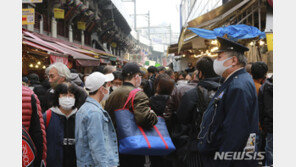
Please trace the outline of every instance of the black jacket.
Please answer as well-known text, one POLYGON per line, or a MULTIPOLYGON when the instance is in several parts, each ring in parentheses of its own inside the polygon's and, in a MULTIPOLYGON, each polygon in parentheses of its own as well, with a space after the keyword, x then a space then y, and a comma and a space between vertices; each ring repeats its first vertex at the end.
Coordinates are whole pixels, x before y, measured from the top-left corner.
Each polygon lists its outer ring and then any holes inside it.
POLYGON ((149 101, 151 109, 158 115, 156 116, 163 116, 163 114, 165 110, 166 104, 170 96, 168 95, 155 95, 151 97, 150 97, 149 101))
POLYGON ((258 96, 259 112, 259 120, 262 127, 263 131, 269 133, 273 133, 273 77, 271 78, 266 79, 265 83, 260 87, 258 96))
MULTIPOLYGON (((75 134, 75 124, 76 110, 68 116, 68 119, 64 114, 63 116, 61 112, 57 107, 53 107, 50 109, 52 113, 50 120, 46 129, 46 131, 47 137, 46 135, 47 143, 47 167, 75 167, 76 165, 75 134)), ((45 123, 46 125, 47 116, 44 112, 43 117, 45 123)))
POLYGON ((154 81, 155 83, 156 76, 154 75, 150 77, 143 85, 143 90, 144 92, 148 97, 149 98, 155 94, 154 81))
MULTIPOLYGON (((196 87, 186 92, 181 99, 181 101, 177 111, 177 117, 178 121, 181 125, 182 129, 179 133, 180 135, 178 140, 177 140, 180 144, 181 146, 183 142, 183 148, 181 148, 181 150, 183 149, 191 151, 196 151, 197 149, 197 140, 196 140, 198 133, 200 129, 199 128, 202 118, 203 113, 206 109, 207 107, 207 103, 203 103, 203 104, 200 103, 198 89, 200 89, 199 86, 208 90, 208 93, 217 91, 220 85, 219 83, 220 79, 220 77, 216 77, 214 78, 208 78, 200 81, 196 87), (203 108, 203 111, 195 112, 198 108, 203 108), (197 106, 199 105, 204 105, 202 106, 197 106)), ((204 99, 209 99, 209 97, 205 97, 204 99)), ((204 96, 207 94, 201 94, 204 96)))
POLYGON ((33 88, 34 93, 36 94, 40 102, 41 107, 42 109, 42 113, 44 113, 45 112, 47 108, 46 107, 46 93, 48 89, 49 88, 47 88, 44 86, 40 84, 34 84, 30 86, 34 87, 33 88))
MULTIPOLYGON (((193 110, 197 107, 198 95, 197 87, 195 87, 184 94, 182 98, 179 106, 177 111, 177 115, 178 119, 181 123, 186 124, 190 123, 192 118, 193 118, 193 110)), ((219 85, 220 77, 215 77, 213 78, 207 78, 203 80, 199 81, 198 85, 196 86, 200 86, 207 89, 209 91, 213 90, 216 91, 220 85, 220 83, 219 85)))

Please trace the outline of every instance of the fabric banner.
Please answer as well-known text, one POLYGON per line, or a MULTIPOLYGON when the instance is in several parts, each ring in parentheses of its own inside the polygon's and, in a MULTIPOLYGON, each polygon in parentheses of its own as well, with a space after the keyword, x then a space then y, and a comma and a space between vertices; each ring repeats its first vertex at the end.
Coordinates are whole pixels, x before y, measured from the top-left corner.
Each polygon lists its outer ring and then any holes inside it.
POLYGON ((230 40, 231 39, 236 41, 238 39, 245 39, 254 38, 258 36, 260 37, 260 39, 266 38, 265 32, 261 32, 258 28, 255 27, 242 24, 238 24, 240 25, 231 25, 224 27, 220 27, 213 30, 209 30, 197 28, 191 28, 193 27, 187 28, 199 36, 206 39, 215 39, 218 37, 216 36, 222 37, 227 34, 230 40))
POLYGON ((267 45, 268 51, 273 51, 273 33, 268 33, 266 34, 267 40, 267 45))
POLYGON ((51 64, 58 62, 62 62, 64 64, 68 66, 69 62, 68 63, 68 58, 66 57, 62 57, 58 56, 50 55, 50 60, 51 64))

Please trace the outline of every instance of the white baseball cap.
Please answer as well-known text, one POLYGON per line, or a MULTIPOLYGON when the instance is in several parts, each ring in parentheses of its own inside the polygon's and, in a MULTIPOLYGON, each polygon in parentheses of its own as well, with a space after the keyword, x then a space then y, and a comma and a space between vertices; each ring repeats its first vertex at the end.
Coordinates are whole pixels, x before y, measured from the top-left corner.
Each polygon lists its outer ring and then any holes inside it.
POLYGON ((85 85, 86 90, 90 92, 90 93, 95 91, 99 89, 102 85, 103 86, 105 82, 109 82, 114 80, 114 75, 112 73, 108 74, 105 75, 99 72, 95 72, 91 74, 86 78, 85 85))

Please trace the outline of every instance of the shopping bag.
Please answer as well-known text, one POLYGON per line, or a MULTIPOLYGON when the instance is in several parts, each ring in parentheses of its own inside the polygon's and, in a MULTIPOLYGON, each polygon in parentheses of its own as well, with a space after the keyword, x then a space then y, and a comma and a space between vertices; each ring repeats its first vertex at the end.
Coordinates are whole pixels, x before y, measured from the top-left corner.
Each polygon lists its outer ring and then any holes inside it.
POLYGON ((141 90, 137 89, 133 89, 130 93, 128 98, 123 108, 115 111, 115 116, 117 128, 117 134, 119 142, 119 153, 123 154, 146 155, 166 155, 170 153, 176 149, 169 135, 165 122, 164 118, 158 116, 158 123, 150 129, 145 129, 135 123, 134 113, 127 108, 126 107, 130 100, 133 109, 133 103, 137 92, 141 90))

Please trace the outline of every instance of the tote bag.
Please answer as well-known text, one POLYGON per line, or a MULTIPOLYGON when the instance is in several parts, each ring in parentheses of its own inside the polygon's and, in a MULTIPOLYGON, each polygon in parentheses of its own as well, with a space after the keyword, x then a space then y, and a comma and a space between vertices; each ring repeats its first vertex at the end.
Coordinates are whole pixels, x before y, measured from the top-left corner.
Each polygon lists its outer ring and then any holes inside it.
POLYGON ((165 122, 164 118, 158 116, 158 123, 150 129, 145 129, 135 123, 134 113, 127 108, 126 107, 130 100, 133 109, 134 107, 133 103, 137 92, 141 90, 135 89, 129 93, 129 96, 123 108, 115 111, 115 116, 117 127, 117 133, 119 141, 119 153, 123 154, 146 155, 166 155, 170 153, 176 149, 169 135, 165 122))

